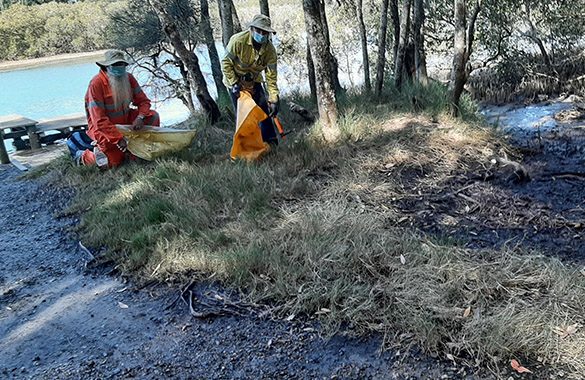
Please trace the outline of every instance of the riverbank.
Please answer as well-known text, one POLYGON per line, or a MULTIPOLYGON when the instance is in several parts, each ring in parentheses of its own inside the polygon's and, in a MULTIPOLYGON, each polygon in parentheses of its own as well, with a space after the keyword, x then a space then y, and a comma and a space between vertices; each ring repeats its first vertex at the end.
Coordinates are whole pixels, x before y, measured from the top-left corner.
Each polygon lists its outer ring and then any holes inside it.
POLYGON ((105 50, 101 50, 99 51, 79 53, 63 54, 54 56, 14 61, 4 61, 0 62, 0 72, 4 72, 41 67, 48 65, 71 63, 84 62, 96 59, 96 60, 103 56, 105 50))

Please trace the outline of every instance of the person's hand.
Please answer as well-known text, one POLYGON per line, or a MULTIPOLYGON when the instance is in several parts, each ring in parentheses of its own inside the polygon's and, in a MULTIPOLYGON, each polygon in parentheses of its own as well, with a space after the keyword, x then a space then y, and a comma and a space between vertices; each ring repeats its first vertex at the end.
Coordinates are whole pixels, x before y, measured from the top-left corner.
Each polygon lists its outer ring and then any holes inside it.
POLYGON ((144 126, 144 117, 141 115, 139 115, 134 121, 131 127, 132 130, 139 130, 143 128, 144 126))
POLYGON ((269 114, 270 117, 276 117, 279 111, 279 101, 275 102, 277 103, 273 103, 269 102, 268 104, 269 114))
POLYGON ((239 84, 236 84, 232 86, 231 90, 232 94, 235 98, 239 98, 240 96, 240 92, 241 88, 239 84))
POLYGON ((123 138, 121 138, 116 144, 116 145, 122 152, 126 152, 127 150, 127 141, 123 138))

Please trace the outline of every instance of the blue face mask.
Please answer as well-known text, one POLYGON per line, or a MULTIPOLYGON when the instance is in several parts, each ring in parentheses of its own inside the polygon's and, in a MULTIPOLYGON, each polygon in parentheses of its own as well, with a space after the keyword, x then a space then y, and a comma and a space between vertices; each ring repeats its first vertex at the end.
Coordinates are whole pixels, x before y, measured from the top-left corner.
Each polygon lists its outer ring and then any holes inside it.
POLYGON ((126 74, 126 66, 108 66, 107 68, 107 72, 111 75, 117 77, 121 77, 126 74))
POLYGON ((252 36, 255 42, 262 44, 266 43, 268 40, 268 35, 264 35, 259 33, 255 31, 252 31, 252 36))

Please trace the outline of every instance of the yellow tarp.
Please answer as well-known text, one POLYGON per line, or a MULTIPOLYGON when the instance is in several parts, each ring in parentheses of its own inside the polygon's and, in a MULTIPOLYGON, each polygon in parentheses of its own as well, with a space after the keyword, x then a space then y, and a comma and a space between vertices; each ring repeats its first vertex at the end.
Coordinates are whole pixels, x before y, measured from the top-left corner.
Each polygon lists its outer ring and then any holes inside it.
POLYGON ((248 92, 242 91, 238 100, 236 120, 236 130, 234 135, 232 148, 230 153, 232 160, 237 158, 251 161, 256 160, 270 150, 269 144, 263 142, 259 123, 268 117, 264 111, 256 104, 248 92))
POLYGON ((163 128, 148 126, 144 126, 141 130, 135 131, 130 129, 129 125, 116 125, 117 129, 124 135, 128 143, 128 150, 137 157, 150 161, 167 153, 179 151, 190 145, 195 136, 196 132, 192 130, 184 130, 168 128, 163 128))

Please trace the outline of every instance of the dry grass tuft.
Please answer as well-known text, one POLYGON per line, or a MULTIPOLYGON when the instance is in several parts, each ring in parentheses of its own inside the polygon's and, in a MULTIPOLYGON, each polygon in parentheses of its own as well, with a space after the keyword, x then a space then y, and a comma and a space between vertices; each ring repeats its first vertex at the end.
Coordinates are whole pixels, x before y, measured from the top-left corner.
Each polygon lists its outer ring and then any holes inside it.
POLYGON ((107 247, 108 257, 137 278, 176 282, 212 277, 240 290, 251 301, 274 304, 283 316, 293 313, 318 318, 330 334, 343 329, 358 334, 376 331, 390 336, 404 332, 429 351, 448 353, 476 364, 507 365, 511 357, 520 356, 561 366, 576 376, 585 372, 585 334, 580 328, 563 338, 553 329, 585 324, 585 277, 575 269, 550 258, 517 251, 469 251, 447 242, 430 238, 410 227, 397 227, 405 212, 395 202, 444 190, 454 178, 464 178, 483 169, 498 147, 498 138, 488 130, 455 121, 440 114, 439 103, 430 112, 416 115, 391 113, 398 103, 378 108, 347 107, 339 144, 326 146, 310 132, 300 132, 260 164, 229 163, 226 153, 231 134, 220 128, 206 130, 191 151, 146 165, 131 165, 103 173, 84 168, 73 168, 63 161, 54 169, 62 180, 81 189, 72 211, 84 211, 80 231, 85 244, 95 247, 107 247))
POLYGON ((563 338, 553 331, 557 327, 582 323, 585 306, 585 277, 575 269, 568 268, 557 260, 535 255, 519 255, 513 252, 474 252, 454 247, 402 230, 384 227, 384 220, 378 214, 365 211, 343 199, 331 199, 326 203, 317 201, 291 213, 284 213, 281 223, 267 234, 261 234, 244 249, 263 253, 262 265, 247 268, 256 281, 245 278, 236 279, 239 285, 252 290, 252 297, 257 299, 286 301, 286 312, 317 314, 331 332, 337 331, 341 323, 348 323, 351 330, 361 334, 372 330, 392 335, 396 331, 411 333, 420 344, 432 351, 452 354, 476 362, 506 362, 517 354, 534 359, 540 358, 549 364, 571 366, 574 374, 585 373, 585 363, 574 354, 582 353, 585 342, 584 330, 563 338))

